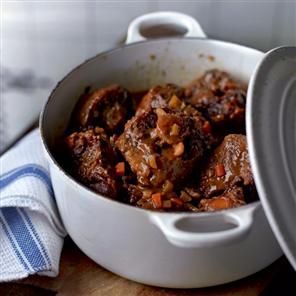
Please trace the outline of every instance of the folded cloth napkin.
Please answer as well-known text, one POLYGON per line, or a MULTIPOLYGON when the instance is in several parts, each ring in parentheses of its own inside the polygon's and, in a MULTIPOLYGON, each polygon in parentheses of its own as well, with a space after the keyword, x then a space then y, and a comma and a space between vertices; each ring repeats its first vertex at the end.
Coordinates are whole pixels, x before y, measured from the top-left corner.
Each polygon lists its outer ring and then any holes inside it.
POLYGON ((34 130, 0 158, 0 281, 6 281, 20 279, 26 277, 31 274, 36 274, 51 276, 57 276, 59 269, 59 261, 64 238, 66 234, 58 213, 55 201, 47 164, 42 151, 40 135, 39 130, 34 130))

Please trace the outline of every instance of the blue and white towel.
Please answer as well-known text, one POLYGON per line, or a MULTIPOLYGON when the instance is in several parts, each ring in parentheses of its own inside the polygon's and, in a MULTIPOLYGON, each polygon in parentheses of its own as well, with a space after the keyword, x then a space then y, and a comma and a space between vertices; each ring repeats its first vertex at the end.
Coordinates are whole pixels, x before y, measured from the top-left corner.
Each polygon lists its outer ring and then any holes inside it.
POLYGON ((59 261, 64 239, 66 233, 62 224, 57 210, 47 164, 43 154, 39 131, 35 130, 28 135, 13 148, 2 156, 0 160, 0 281, 6 281, 20 279, 32 274, 36 274, 51 276, 57 276, 59 269, 59 261))

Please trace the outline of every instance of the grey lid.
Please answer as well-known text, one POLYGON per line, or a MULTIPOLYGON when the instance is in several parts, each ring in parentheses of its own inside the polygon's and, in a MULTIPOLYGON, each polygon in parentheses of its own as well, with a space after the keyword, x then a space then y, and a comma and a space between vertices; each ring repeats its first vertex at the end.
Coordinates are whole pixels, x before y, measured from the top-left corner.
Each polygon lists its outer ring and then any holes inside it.
POLYGON ((266 215, 279 243, 290 262, 296 271, 296 47, 280 47, 268 52, 257 67, 253 75, 249 86, 247 104, 247 136, 250 155, 250 159, 258 192, 266 215))

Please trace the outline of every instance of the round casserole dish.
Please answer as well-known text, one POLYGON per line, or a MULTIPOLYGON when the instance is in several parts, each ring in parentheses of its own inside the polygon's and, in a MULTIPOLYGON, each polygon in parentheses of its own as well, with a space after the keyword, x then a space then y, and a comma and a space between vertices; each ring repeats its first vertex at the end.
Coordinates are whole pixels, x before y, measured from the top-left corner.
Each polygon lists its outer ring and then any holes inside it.
POLYGON ((182 85, 189 82, 207 70, 215 68, 226 71, 243 82, 248 82, 256 65, 263 58, 263 53, 254 49, 222 41, 208 39, 197 22, 190 17, 179 13, 163 12, 145 15, 133 21, 128 30, 127 44, 118 48, 100 54, 88 60, 69 73, 55 88, 47 101, 40 118, 40 125, 45 154, 48 159, 53 186, 59 211, 67 232, 82 251, 100 265, 117 274, 135 281, 156 286, 176 288, 192 288, 216 285, 236 280, 257 272, 275 261, 282 253, 268 223, 260 202, 255 202, 238 208, 212 213, 158 213, 137 208, 111 200, 94 192, 77 182, 63 170, 56 159, 54 151, 58 141, 67 127, 73 109, 79 97, 87 86, 94 88, 117 82, 130 90, 139 90, 146 89, 154 85, 170 82, 182 85), (162 24, 181 26, 188 31, 183 37, 146 40, 140 33, 143 28, 162 24))

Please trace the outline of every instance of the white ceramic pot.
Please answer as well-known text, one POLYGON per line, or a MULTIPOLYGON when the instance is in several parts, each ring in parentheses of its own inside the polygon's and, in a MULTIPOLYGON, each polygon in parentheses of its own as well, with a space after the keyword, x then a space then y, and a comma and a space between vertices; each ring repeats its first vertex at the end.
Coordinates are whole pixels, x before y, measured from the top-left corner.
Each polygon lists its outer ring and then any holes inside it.
POLYGON ((67 127, 71 112, 84 88, 88 86, 95 88, 116 82, 131 90, 142 90, 156 84, 170 82, 184 85, 208 69, 217 68, 227 71, 244 82, 248 81, 256 64, 261 60, 263 53, 251 48, 216 40, 207 39, 196 21, 185 15, 173 13, 153 13, 139 18, 132 22, 128 31, 128 45, 100 54, 90 59, 69 73, 56 87, 49 98, 42 113, 40 123, 45 153, 49 163, 53 186, 60 215, 68 233, 82 251, 100 265, 117 274, 135 281, 156 286, 179 288, 187 288, 211 286, 236 280, 257 272, 275 261, 282 253, 269 226, 259 201, 239 208, 213 213, 159 213, 141 209, 117 202, 93 192, 76 181, 64 171, 55 158, 55 145, 67 127), (136 42, 143 39, 140 33, 142 26, 177 24, 188 29, 184 37, 165 39, 158 39, 136 42))

